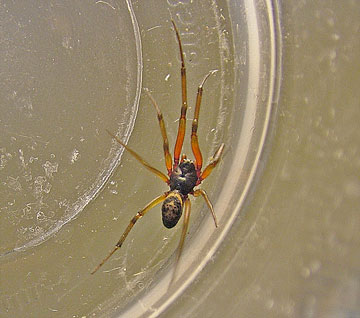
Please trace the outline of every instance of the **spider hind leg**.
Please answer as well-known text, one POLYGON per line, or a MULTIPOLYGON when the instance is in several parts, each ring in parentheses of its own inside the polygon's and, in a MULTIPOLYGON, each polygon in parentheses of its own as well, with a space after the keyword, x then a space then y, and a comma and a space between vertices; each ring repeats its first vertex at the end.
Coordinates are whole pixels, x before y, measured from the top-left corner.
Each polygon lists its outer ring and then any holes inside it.
POLYGON ((98 271, 101 266, 119 249, 120 249, 123 243, 131 230, 137 221, 142 217, 151 209, 166 199, 167 194, 166 193, 164 194, 159 196, 154 199, 150 202, 131 219, 127 227, 119 240, 113 249, 91 273, 92 274, 93 274, 98 271))
POLYGON ((188 229, 189 222, 191 210, 191 205, 190 201, 187 197, 184 203, 184 221, 181 236, 178 247, 177 252, 175 263, 175 266, 173 271, 171 280, 168 287, 169 288, 175 280, 180 259, 183 249, 184 243, 188 229))

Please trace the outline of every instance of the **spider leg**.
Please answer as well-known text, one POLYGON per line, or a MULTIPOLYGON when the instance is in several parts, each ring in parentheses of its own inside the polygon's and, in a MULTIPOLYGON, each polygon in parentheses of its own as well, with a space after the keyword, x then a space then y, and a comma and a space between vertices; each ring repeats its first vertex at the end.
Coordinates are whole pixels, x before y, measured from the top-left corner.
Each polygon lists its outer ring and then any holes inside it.
POLYGON ((210 72, 204 77, 204 78, 201 84, 199 85, 196 98, 196 103, 194 117, 192 124, 191 141, 191 143, 192 151, 195 157, 195 167, 197 172, 198 178, 200 175, 203 161, 201 151, 199 146, 197 133, 199 116, 203 90, 203 86, 210 75, 211 75, 217 71, 218 70, 214 70, 210 72))
POLYGON ((173 20, 171 20, 173 27, 175 31, 179 47, 181 63, 181 78, 182 98, 182 102, 181 113, 180 117, 179 122, 177 137, 174 149, 174 167, 177 167, 179 160, 182 147, 184 139, 186 126, 186 114, 188 105, 187 102, 187 89, 186 74, 186 70, 182 45, 180 37, 179 32, 173 20))
POLYGON ((167 193, 166 193, 162 195, 161 195, 154 199, 149 203, 141 210, 131 219, 129 224, 122 235, 120 239, 115 246, 111 252, 102 261, 90 274, 94 274, 122 245, 131 230, 137 221, 139 219, 144 216, 147 212, 158 204, 165 200, 167 193))
POLYGON ((196 197, 200 196, 201 195, 204 199, 207 205, 211 212, 215 225, 215 227, 218 227, 218 224, 216 216, 214 211, 213 206, 206 192, 205 191, 201 189, 198 189, 194 191, 193 195, 196 197))
POLYGON ((175 280, 176 276, 176 274, 179 262, 182 252, 186 235, 187 233, 189 223, 191 208, 191 204, 189 199, 187 198, 185 201, 184 206, 185 204, 184 213, 184 220, 180 241, 178 247, 176 258, 175 265, 172 275, 171 282, 170 280, 169 287, 170 287, 175 280))
POLYGON ((205 169, 204 169, 199 178, 199 183, 210 175, 211 171, 213 170, 220 160, 223 153, 224 147, 225 146, 224 143, 222 143, 215 153, 211 161, 205 169))
POLYGON ((150 93, 148 89, 144 89, 150 99, 153 105, 157 112, 157 116, 163 140, 163 146, 165 161, 166 166, 168 173, 168 175, 170 175, 172 171, 172 159, 171 155, 169 151, 169 145, 165 124, 162 113, 160 109, 152 95, 150 93))
POLYGON ((148 163, 139 155, 134 151, 122 142, 120 139, 110 132, 111 131, 106 130, 111 137, 113 138, 121 145, 133 156, 143 165, 150 171, 156 175, 164 181, 164 182, 169 183, 169 178, 163 173, 157 169, 153 167, 148 163))

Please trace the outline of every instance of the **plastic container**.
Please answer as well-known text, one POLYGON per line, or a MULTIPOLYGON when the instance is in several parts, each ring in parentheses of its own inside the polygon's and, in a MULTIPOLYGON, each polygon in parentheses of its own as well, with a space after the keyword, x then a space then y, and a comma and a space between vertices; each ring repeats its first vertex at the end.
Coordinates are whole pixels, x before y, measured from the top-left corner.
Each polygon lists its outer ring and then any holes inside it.
POLYGON ((2 48, 0 52, 1 136, 0 154, 1 204, 0 285, 0 317, 210 317, 350 317, 359 315, 359 254, 356 248, 360 242, 358 208, 360 195, 357 124, 360 118, 358 84, 358 15, 360 7, 357 3, 323 5, 315 1, 298 4, 285 3, 280 6, 276 1, 159 1, 95 1, 91 3, 61 2, 3 4, 0 9, 2 48), (122 248, 94 275, 89 274, 114 245, 133 216, 150 200, 167 190, 167 186, 143 167, 110 138, 105 129, 112 131, 158 169, 165 171, 161 137, 155 113, 142 88, 148 88, 163 111, 171 146, 175 140, 181 103, 179 51, 170 22, 173 17, 180 31, 186 57, 189 102, 188 123, 184 152, 191 158, 189 128, 193 114, 197 86, 210 70, 218 70, 205 84, 198 137, 206 164, 220 143, 225 142, 226 148, 223 160, 201 187, 206 189, 214 205, 220 227, 215 228, 210 213, 201 198, 192 199, 191 222, 175 283, 167 290, 172 273, 181 225, 170 231, 162 226, 159 206, 137 222, 122 248))

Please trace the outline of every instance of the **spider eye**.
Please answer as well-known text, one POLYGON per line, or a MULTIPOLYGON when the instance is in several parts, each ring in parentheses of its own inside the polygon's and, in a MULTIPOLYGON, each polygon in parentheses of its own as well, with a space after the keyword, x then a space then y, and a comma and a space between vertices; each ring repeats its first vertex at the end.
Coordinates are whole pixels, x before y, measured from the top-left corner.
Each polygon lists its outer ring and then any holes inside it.
POLYGON ((168 196, 164 201, 162 207, 162 219, 163 223, 166 228, 171 228, 175 226, 178 222, 182 214, 183 202, 181 197, 179 193, 173 192, 168 195, 168 196))

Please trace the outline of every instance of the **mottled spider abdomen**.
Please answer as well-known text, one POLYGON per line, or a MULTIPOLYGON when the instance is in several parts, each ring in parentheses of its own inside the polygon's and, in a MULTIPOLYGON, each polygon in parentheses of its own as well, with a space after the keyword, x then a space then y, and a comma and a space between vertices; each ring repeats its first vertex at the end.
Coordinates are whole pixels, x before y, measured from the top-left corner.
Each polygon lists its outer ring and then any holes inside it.
POLYGON ((191 160, 187 160, 180 163, 178 167, 173 171, 170 177, 170 183, 169 183, 171 191, 177 190, 183 195, 187 195, 194 190, 193 189, 196 185, 198 179, 194 164, 191 160))
POLYGON ((178 222, 182 214, 183 202, 183 200, 181 194, 177 191, 173 191, 175 192, 170 192, 169 194, 164 201, 162 207, 162 219, 163 223, 166 228, 171 228, 175 226, 178 222))

